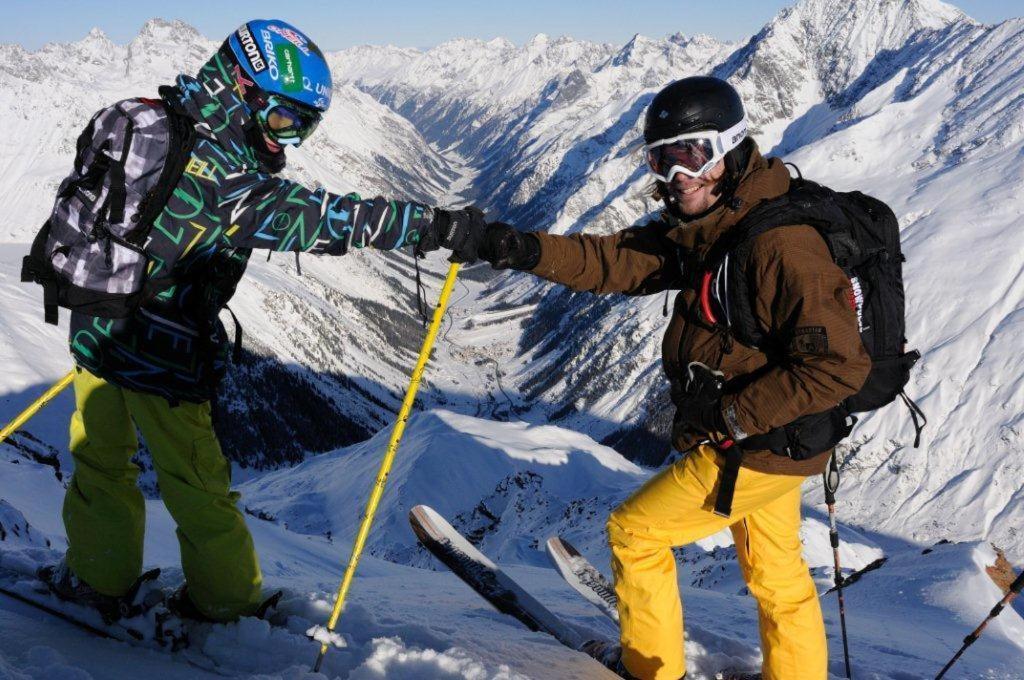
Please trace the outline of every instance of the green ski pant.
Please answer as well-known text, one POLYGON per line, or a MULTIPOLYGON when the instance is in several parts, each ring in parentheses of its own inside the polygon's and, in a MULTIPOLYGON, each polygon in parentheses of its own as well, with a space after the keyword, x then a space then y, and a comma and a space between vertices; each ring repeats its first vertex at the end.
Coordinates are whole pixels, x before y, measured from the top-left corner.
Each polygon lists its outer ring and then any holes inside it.
POLYGON ((236 503, 241 495, 230 491, 230 465, 223 455, 212 426, 210 405, 185 402, 173 407, 164 398, 119 388, 79 367, 74 382, 76 409, 70 424, 70 449, 76 466, 64 501, 63 516, 69 543, 67 558, 72 572, 100 593, 117 596, 125 593, 141 573, 145 522, 145 500, 136 483, 140 470, 131 460, 138 448, 136 425, 150 451, 162 499, 176 523, 182 564, 191 599, 202 613, 216 620, 231 620, 254 612, 260 601, 262 578, 252 538, 236 503))

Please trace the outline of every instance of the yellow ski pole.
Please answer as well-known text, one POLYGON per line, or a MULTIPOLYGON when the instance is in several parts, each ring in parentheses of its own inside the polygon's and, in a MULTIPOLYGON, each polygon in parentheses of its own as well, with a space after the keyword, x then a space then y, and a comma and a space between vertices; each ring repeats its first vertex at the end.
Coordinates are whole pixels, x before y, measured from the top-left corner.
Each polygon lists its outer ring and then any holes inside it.
POLYGON ((59 380, 34 402, 17 416, 0 431, 0 443, 6 440, 12 433, 18 429, 72 382, 75 374, 73 369, 59 380))
MULTIPOLYGON (((367 503, 358 533, 352 548, 351 555, 337 594, 333 610, 327 625, 327 632, 333 632, 342 611, 362 553, 394 459, 413 405, 418 388, 447 307, 448 301, 458 274, 459 264, 454 262, 449 268, 441 294, 408 387, 374 485, 367 503)), ((328 643, 323 640, 312 672, 319 672, 325 655, 328 650, 328 643)))

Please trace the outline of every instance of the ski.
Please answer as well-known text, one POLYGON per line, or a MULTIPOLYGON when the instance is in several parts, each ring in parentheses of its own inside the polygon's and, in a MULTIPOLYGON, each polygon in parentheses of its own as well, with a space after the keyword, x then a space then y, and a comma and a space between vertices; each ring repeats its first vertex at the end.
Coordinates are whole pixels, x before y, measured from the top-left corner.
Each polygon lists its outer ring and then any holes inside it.
POLYGON ((153 569, 140 576, 118 607, 121 615, 101 611, 84 604, 62 599, 42 580, 34 566, 17 561, 0 559, 0 597, 11 599, 99 638, 117 641, 144 648, 164 651, 194 667, 224 676, 234 675, 200 652, 189 648, 189 625, 166 608, 166 595, 158 584, 160 569, 153 569))
POLYGON ((555 568, 572 588, 595 606, 607 617, 618 624, 617 596, 612 585, 598 569, 592 564, 564 537, 555 536, 548 539, 546 546, 547 553, 555 568))
POLYGON ((30 585, 23 580, 11 585, 0 585, 0 595, 14 600, 99 638, 117 641, 152 649, 165 649, 191 666, 217 674, 228 676, 234 675, 219 667, 210 659, 189 649, 187 632, 183 627, 175 625, 161 605, 154 606, 149 610, 143 611, 142 605, 133 605, 134 614, 130 620, 104 621, 104 617, 98 610, 64 601, 48 590, 43 591, 35 586, 43 586, 42 582, 30 585), (149 623, 151 613, 156 628, 147 635, 134 622, 149 623))
POLYGON ((499 611, 515 618, 532 631, 544 632, 573 650, 581 651, 585 643, 589 642, 544 606, 512 579, 499 567, 476 548, 433 509, 424 505, 419 505, 410 510, 409 521, 420 543, 457 576, 499 611))
POLYGON ((121 639, 110 632, 73 616, 67 612, 55 608, 33 598, 0 585, 0 594, 32 607, 66 622, 89 633, 105 639, 121 639))
MULTIPOLYGON (((104 638, 138 642, 149 640, 162 646, 170 642, 170 638, 155 639, 152 635, 148 635, 136 624, 148 622, 150 611, 156 612, 163 601, 163 594, 157 587, 142 591, 146 585, 157 581, 160 573, 159 569, 150 570, 139 577, 126 594, 116 605, 116 610, 102 611, 79 602, 65 600, 52 590, 39 574, 8 566, 0 570, 0 576, 6 576, 6 582, 0 585, 1 594, 68 622, 81 629, 104 638)), ((162 633, 159 612, 154 617, 158 623, 157 630, 162 633)))

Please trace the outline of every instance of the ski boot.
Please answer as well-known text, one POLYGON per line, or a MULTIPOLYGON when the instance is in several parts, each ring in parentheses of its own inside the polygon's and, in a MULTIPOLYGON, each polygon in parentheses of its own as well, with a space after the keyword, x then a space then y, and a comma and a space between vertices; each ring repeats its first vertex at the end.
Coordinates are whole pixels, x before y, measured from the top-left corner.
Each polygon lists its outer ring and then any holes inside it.
POLYGON ((715 675, 716 680, 761 680, 763 675, 759 672, 749 671, 743 671, 731 669, 725 669, 727 670, 720 671, 715 675))
MULTIPOLYGON (((580 647, 580 651, 588 655, 625 680, 639 680, 624 667, 621 661, 622 650, 620 645, 606 640, 592 640, 585 643, 580 647)), ((685 676, 679 680, 684 680, 685 676)))
POLYGON ((171 651, 177 652, 189 647, 191 642, 192 625, 199 623, 208 624, 222 623, 211 618, 202 613, 194 603, 188 593, 188 584, 183 584, 165 599, 165 610, 157 616, 157 637, 170 647, 171 651))
POLYGON ((189 589, 187 584, 183 584, 173 593, 168 598, 166 602, 167 608, 172 614, 182 619, 194 622, 215 624, 218 623, 225 623, 225 621, 214 619, 204 614, 195 604, 189 594, 189 589))
POLYGON ((109 625, 120 620, 134 617, 145 612, 162 602, 163 598, 162 592, 157 589, 148 593, 142 598, 142 602, 136 603, 141 588, 146 582, 157 580, 161 570, 155 569, 142 574, 132 585, 126 593, 120 596, 111 596, 100 593, 75 575, 64 558, 57 564, 40 568, 37 573, 37 578, 44 583, 48 590, 61 600, 82 605, 94 609, 99 612, 105 624, 109 625))
MULTIPOLYGON (((225 621, 211 618, 199 610, 188 593, 188 584, 183 584, 167 600, 167 608, 173 614, 181 618, 203 623, 225 623, 225 621)), ((283 595, 283 591, 276 591, 262 602, 252 615, 257 618, 270 621, 283 595)))

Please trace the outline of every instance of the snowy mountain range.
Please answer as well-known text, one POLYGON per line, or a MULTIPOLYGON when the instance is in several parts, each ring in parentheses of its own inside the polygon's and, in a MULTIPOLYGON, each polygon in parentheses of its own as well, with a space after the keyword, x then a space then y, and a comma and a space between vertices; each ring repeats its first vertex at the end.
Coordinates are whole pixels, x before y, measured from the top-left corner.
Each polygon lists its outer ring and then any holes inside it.
MULTIPOLYGON (((1024 565, 1024 325, 1024 258, 1015 246, 1024 207, 1024 19, 986 27, 939 0, 800 0, 743 43, 724 43, 708 36, 635 37, 622 46, 540 35, 520 47, 506 40, 453 40, 428 50, 363 45, 327 55, 336 81, 335 104, 310 142, 290 155, 288 176, 311 185, 447 204, 478 203, 493 216, 533 231, 611 233, 656 212, 640 152, 643 111, 655 92, 674 78, 709 73, 729 79, 744 97, 760 148, 798 165, 804 175, 842 190, 861 189, 891 204, 903 228, 909 340, 923 354, 908 390, 930 418, 919 449, 907 413, 896 404, 862 419, 841 454, 844 479, 838 506, 844 525, 844 565, 854 569, 887 555, 874 590, 850 598, 874 616, 853 626, 854 639, 877 650, 860 661, 865 677, 894 677, 897 669, 926 675, 948 648, 998 599, 978 575, 994 559, 989 542, 1024 565), (920 616, 923 632, 907 642, 910 661, 882 649, 898 620, 920 616), (936 550, 902 594, 922 549, 943 540, 968 543, 936 550)), ((377 578, 406 579, 432 562, 414 543, 403 518, 411 505, 430 502, 500 562, 518 565, 579 624, 596 625, 567 595, 558 596, 538 546, 552 533, 563 531, 599 564, 608 564, 602 533, 606 512, 668 455, 668 391, 659 366, 663 299, 577 295, 522 274, 494 274, 484 265, 465 269, 421 392, 421 412, 410 425, 371 546, 377 578)), ((340 562, 352 533, 424 332, 415 308, 414 261, 404 254, 355 253, 342 259, 303 257, 300 276, 291 257, 254 258, 233 305, 245 330, 245 359, 232 369, 217 409, 246 505, 275 566, 264 572, 326 598, 335 585, 289 556, 308 540, 340 562)), ((10 127, 0 144, 0 310, 5 341, 0 347, 0 425, 69 369, 63 330, 43 325, 37 291, 18 283, 19 259, 50 208, 56 187, 71 165, 75 138, 93 110, 122 97, 151 95, 180 72, 194 72, 219 44, 184 23, 153 19, 128 45, 116 45, 97 29, 77 43, 48 45, 36 52, 0 44, 0 111, 10 127)), ((58 493, 70 467, 65 440, 71 397, 65 393, 2 446, 0 466, 17 463, 37 481, 20 487, 0 473, 0 499, 60 546, 59 503, 32 500, 38 492, 58 493)), ((743 589, 727 537, 718 536, 682 553, 680 577, 699 611, 743 589)), ((973 661, 965 657, 965 677, 1017 678, 1024 624, 1012 611, 973 661)), ((809 481, 804 536, 807 558, 825 588, 831 563, 818 481, 809 481)), ((501 677, 498 648, 526 661, 513 671, 533 675, 560 658, 550 650, 533 656, 527 635, 504 646, 470 644, 485 677, 501 677)), ((727 634, 748 644, 731 647, 694 632, 691 657, 749 656, 756 643, 751 618, 736 613, 727 634)), ((430 301, 435 300, 447 262, 438 253, 420 262, 430 301)), ((445 638, 467 648, 464 635, 393 633, 409 644, 442 649, 445 638)), ((338 673, 355 671, 377 651, 368 641, 338 673)), ((425 604, 409 604, 412 618, 427 618, 425 604)), ((447 612, 442 627, 459 628, 457 612, 447 612)))

